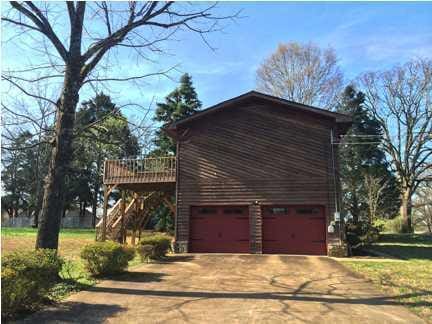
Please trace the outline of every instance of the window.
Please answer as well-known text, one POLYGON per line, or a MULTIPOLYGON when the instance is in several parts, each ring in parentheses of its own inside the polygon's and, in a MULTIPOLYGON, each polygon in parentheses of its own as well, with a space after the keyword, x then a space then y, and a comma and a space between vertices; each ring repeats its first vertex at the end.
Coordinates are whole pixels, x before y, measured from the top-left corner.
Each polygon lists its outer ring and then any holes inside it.
POLYGON ((288 214, 289 212, 288 208, 284 207, 272 207, 274 208, 270 208, 270 213, 273 214, 288 214))
POLYGON ((205 208, 200 208, 198 211, 199 214, 216 214, 217 212, 216 208, 211 208, 203 207, 205 208))
POLYGON ((299 214, 314 214, 319 213, 319 209, 317 208, 298 208, 297 210, 296 208, 296 213, 299 214))
POLYGON ((243 214, 243 210, 239 208, 225 208, 223 212, 225 214, 243 214))

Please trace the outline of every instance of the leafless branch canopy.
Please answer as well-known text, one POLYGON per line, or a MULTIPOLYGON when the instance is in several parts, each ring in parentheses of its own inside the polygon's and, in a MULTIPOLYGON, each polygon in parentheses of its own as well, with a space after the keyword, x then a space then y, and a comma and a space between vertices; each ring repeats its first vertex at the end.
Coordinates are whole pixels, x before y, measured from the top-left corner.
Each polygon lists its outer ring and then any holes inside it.
MULTIPOLYGON (((18 67, 5 65, 2 74, 2 82, 15 90, 5 94, 7 98, 3 103, 3 109, 9 117, 3 121, 3 125, 10 128, 16 126, 12 120, 20 113, 18 130, 26 126, 37 112, 29 108, 29 102, 17 102, 16 93, 26 96, 33 102, 45 101, 53 111, 57 108, 59 96, 42 94, 39 88, 46 87, 58 94, 65 86, 65 79, 72 69, 78 69, 79 73, 77 85, 93 92, 103 91, 111 94, 115 82, 131 82, 137 87, 142 87, 144 80, 159 77, 171 78, 171 74, 177 70, 177 66, 152 68, 157 65, 157 56, 164 53, 163 44, 175 39, 176 35, 188 30, 198 34, 207 44, 206 35, 223 27, 219 21, 238 17, 238 12, 231 15, 217 15, 216 4, 199 4, 167 2, 139 2, 133 1, 116 3, 103 1, 98 2, 72 1, 48 3, 42 3, 27 1, 23 2, 11 1, 9 7, 4 7, 2 21, 11 37, 5 44, 6 47, 22 46, 26 51, 30 50, 35 54, 35 58, 31 57, 28 65, 18 67), (126 63, 132 60, 135 55, 137 69, 130 69, 126 63), (21 40, 14 43, 15 38, 21 40)), ((148 125, 143 125, 144 121, 140 120, 134 123, 135 130, 148 132, 148 125)), ((147 114, 140 103, 134 103, 137 112, 147 114)))
POLYGON ((399 177, 403 188, 408 190, 410 196, 414 193, 417 187, 430 172, 432 168, 432 61, 419 59, 410 62, 402 66, 398 66, 388 71, 376 73, 368 73, 361 76, 359 81, 366 96, 366 104, 383 127, 383 144, 384 148, 391 158, 392 165, 399 177))
POLYGON ((340 94, 343 80, 342 74, 338 66, 336 54, 331 48, 322 50, 314 44, 308 44, 304 45, 295 43, 279 44, 275 53, 265 60, 258 69, 256 74, 257 86, 259 90, 279 97, 309 105, 330 109, 334 108, 337 96, 340 94))

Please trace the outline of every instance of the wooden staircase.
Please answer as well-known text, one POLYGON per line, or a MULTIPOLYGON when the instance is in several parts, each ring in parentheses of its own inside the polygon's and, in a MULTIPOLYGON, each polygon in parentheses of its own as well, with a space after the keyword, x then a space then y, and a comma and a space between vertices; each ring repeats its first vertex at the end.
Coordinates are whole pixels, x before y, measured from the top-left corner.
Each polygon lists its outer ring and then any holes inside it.
MULTIPOLYGON (((121 197, 112 208, 108 211, 106 225, 106 239, 117 241, 122 241, 122 224, 126 224, 127 219, 132 211, 132 207, 136 201, 135 196, 127 206, 126 206, 124 214, 125 219, 123 221, 122 211, 121 213, 122 203, 121 197)), ((96 241, 102 241, 103 218, 96 224, 96 241)))
MULTIPOLYGON (((125 206, 123 206, 123 200, 119 199, 112 208, 108 210, 107 215, 105 239, 124 243, 125 238, 126 228, 132 227, 134 237, 137 226, 140 230, 145 227, 155 209, 163 203, 165 203, 172 213, 173 218, 175 214, 175 207, 169 200, 169 195, 159 192, 152 192, 145 196, 139 196, 135 193, 132 200, 125 206), (122 214, 122 208, 125 208, 124 213, 124 220, 122 214)), ((103 218, 96 224, 96 241, 103 241, 103 218)))

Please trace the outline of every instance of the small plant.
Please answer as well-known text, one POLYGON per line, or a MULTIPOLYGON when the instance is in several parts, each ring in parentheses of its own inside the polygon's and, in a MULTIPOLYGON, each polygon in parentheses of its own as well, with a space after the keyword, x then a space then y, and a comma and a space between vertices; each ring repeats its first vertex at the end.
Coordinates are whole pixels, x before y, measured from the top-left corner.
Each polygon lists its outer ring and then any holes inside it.
POLYGON ((166 256, 166 255, 171 249, 171 239, 169 236, 161 234, 150 235, 145 237, 141 239, 140 243, 139 252, 143 261, 150 259, 160 259, 166 256))
POLYGON ((45 301, 49 299, 49 291, 60 279, 59 274, 64 260, 57 256, 56 250, 40 249, 35 251, 32 250, 15 252, 2 257, 2 269, 1 273, 2 285, 1 294, 2 318, 6 318, 14 315, 20 312, 32 310, 36 308, 45 301))
POLYGON ((379 228, 375 227, 375 226, 364 221, 360 221, 357 223, 347 222, 345 226, 347 243, 349 244, 350 248, 355 249, 362 246, 371 244, 379 239, 379 228))
POLYGON ((94 276, 110 275, 113 274, 120 273, 126 270, 129 262, 135 257, 135 249, 130 247, 124 246, 118 243, 110 241, 105 242, 98 242, 86 245, 81 252, 81 258, 84 260, 86 269, 94 276))

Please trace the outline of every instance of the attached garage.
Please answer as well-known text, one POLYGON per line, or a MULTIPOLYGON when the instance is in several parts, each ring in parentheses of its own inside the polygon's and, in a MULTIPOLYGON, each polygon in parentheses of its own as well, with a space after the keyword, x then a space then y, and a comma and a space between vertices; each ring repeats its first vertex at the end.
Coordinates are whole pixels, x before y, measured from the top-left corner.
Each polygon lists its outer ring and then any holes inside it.
POLYGON ((191 252, 204 253, 249 253, 249 238, 250 234, 249 227, 249 215, 247 206, 205 206, 203 207, 192 207, 190 221, 190 245, 189 249, 191 252))
POLYGON ((262 252, 272 254, 295 254, 318 255, 323 255, 327 254, 326 241, 326 221, 323 207, 317 206, 265 206, 262 210, 262 252))

